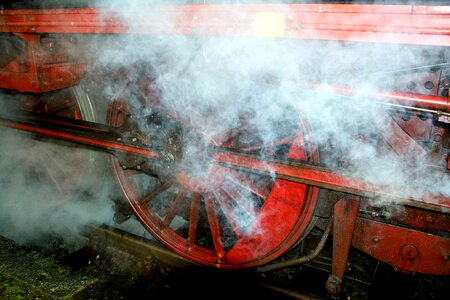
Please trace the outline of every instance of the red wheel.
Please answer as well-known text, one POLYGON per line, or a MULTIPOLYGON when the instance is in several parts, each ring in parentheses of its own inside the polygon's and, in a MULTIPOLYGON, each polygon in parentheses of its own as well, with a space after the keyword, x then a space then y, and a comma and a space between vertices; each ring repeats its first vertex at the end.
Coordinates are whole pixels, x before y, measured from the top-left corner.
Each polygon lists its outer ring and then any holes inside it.
MULTIPOLYGON (((279 179, 274 180, 271 176, 252 174, 211 163, 207 151, 197 145, 213 143, 232 150, 247 153, 257 153, 265 157, 277 159, 319 161, 319 155, 313 140, 306 140, 310 130, 294 111, 297 127, 285 126, 270 140, 263 141, 256 133, 255 129, 244 118, 239 127, 231 129, 219 138, 205 138, 207 132, 183 125, 185 140, 195 140, 193 150, 185 145, 183 150, 194 154, 183 158, 178 168, 173 173, 162 176, 124 169, 116 158, 112 158, 112 169, 123 194, 137 217, 150 233, 165 245, 183 257, 203 265, 231 269, 252 267, 264 264, 282 255, 306 235, 314 224, 314 213, 319 189, 297 183, 279 179)), ((132 106, 125 102, 115 102, 110 108, 109 123, 120 126, 133 111, 132 106)))

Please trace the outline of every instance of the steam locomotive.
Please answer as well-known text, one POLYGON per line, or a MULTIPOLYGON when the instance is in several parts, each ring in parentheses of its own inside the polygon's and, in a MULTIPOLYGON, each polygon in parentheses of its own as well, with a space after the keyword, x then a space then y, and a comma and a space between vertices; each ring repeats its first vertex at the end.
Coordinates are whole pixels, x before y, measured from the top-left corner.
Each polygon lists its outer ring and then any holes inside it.
MULTIPOLYGON (((76 144, 108 154, 106 169, 114 178, 123 198, 115 204, 115 221, 122 222, 134 215, 154 237, 174 252, 191 261, 207 267, 226 269, 252 269, 263 272, 305 263, 318 256, 327 241, 332 241, 332 270, 325 287, 330 293, 339 294, 350 248, 355 248, 401 271, 440 275, 450 275, 449 209, 450 205, 450 60, 450 7, 439 3, 412 4, 302 3, 258 3, 236 4, 202 1, 196 4, 133 3, 124 8, 121 4, 99 2, 79 7, 2 6, 0 13, 0 50, 1 125, 60 143, 76 144), (296 250, 297 255, 284 260, 284 255, 296 250)), ((49 183, 57 186, 62 195, 75 188, 83 172, 79 169, 49 183)))

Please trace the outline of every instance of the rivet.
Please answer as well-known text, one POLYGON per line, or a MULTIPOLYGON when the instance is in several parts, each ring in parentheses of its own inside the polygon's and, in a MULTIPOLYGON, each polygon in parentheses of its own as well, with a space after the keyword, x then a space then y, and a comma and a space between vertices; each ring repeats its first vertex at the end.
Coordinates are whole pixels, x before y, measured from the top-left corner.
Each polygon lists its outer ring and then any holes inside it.
POLYGON ((401 252, 403 256, 409 259, 415 259, 419 254, 419 252, 415 245, 409 244, 405 244, 407 245, 403 245, 401 249, 401 252))

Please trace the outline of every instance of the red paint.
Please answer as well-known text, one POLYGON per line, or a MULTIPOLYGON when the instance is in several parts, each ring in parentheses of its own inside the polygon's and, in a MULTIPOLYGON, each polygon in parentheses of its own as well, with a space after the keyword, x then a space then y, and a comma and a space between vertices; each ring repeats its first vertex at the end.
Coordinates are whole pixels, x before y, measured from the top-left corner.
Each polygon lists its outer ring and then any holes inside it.
POLYGON ((289 165, 282 163, 266 161, 262 161, 256 158, 246 156, 232 153, 214 152, 213 157, 217 163, 228 164, 245 169, 252 170, 256 172, 260 171, 267 172, 273 172, 279 176, 290 178, 297 181, 313 185, 315 185, 340 191, 345 191, 359 195, 376 195, 391 198, 397 198, 404 199, 405 204, 417 206, 428 206, 428 208, 440 211, 443 210, 449 211, 450 207, 450 198, 439 195, 435 195, 426 193, 419 197, 412 191, 405 191, 404 187, 383 186, 366 183, 360 179, 342 175, 325 169, 314 169, 304 165, 298 164, 289 165))
POLYGON ((382 91, 366 90, 354 88, 325 85, 318 83, 308 83, 306 86, 315 90, 326 91, 348 96, 363 97, 366 99, 373 99, 373 101, 411 106, 415 106, 423 108, 450 112, 450 99, 446 97, 431 95, 426 95, 410 93, 403 93, 391 91, 382 91))
POLYGON ((19 10, 3 11, 0 17, 0 32, 47 33, 128 33, 202 35, 237 36, 249 36, 256 35, 253 22, 256 14, 263 12, 273 12, 282 13, 285 17, 285 34, 286 38, 358 41, 366 42, 450 46, 450 15, 446 6, 419 7, 407 5, 359 5, 303 4, 284 5, 276 4, 252 4, 250 5, 192 5, 152 6, 151 8, 132 11, 118 11, 102 8, 38 10, 19 10), (132 16, 133 21, 131 25, 121 18, 125 14, 132 16), (169 22, 175 26, 163 26, 164 22, 169 22), (159 22, 147 22, 153 19, 159 22))
MULTIPOLYGON (((126 176, 117 161, 113 161, 113 169, 121 190, 139 219, 154 236, 177 253, 195 262, 221 268, 246 268, 269 262, 291 248, 305 232, 314 215, 318 192, 317 186, 360 195, 406 198, 405 215, 392 216, 392 220, 411 228, 391 225, 356 216, 358 205, 356 198, 340 200, 335 206, 333 264, 333 274, 342 279, 350 244, 380 260, 403 270, 433 274, 450 274, 449 256, 450 239, 420 231, 449 231, 448 222, 450 199, 439 195, 423 195, 419 197, 412 192, 404 194, 402 187, 378 186, 325 169, 311 168, 303 164, 287 164, 260 160, 252 157, 218 151, 212 154, 216 162, 254 172, 273 172, 280 177, 265 191, 259 188, 259 197, 264 198, 264 204, 256 214, 255 219, 247 231, 242 231, 238 224, 231 222, 238 240, 234 246, 226 250, 221 239, 222 234, 218 218, 219 209, 224 210, 243 205, 243 200, 236 196, 240 190, 238 185, 213 197, 206 178, 195 180, 183 173, 174 179, 184 190, 177 196, 164 221, 138 195, 137 188, 126 176), (186 189, 192 194, 189 215, 189 236, 185 238, 168 227, 183 199, 186 189), (201 204, 205 209, 214 247, 214 250, 195 244, 201 204), (222 197, 228 197, 226 201, 220 202, 222 197)), ((252 4, 248 5, 211 5, 155 6, 148 10, 130 11, 135 24, 129 24, 121 16, 125 11, 95 8, 81 9, 28 10, 2 11, 0 15, 0 32, 14 33, 27 43, 27 49, 0 71, 0 87, 21 92, 43 93, 76 85, 84 74, 86 63, 81 60, 67 60, 66 52, 49 53, 52 42, 41 40, 41 33, 88 34, 167 34, 221 36, 262 36, 254 29, 254 19, 260 13, 273 12, 282 14, 285 24, 284 33, 277 38, 345 41, 438 46, 450 46, 450 6, 296 4, 292 5, 252 4), (160 25, 169 20, 174 26, 160 25)), ((375 101, 418 107, 443 112, 450 112, 450 100, 445 97, 397 92, 369 91, 307 83, 308 88, 329 91, 344 95, 369 97, 375 101)), ((91 146, 128 152, 155 158, 158 153, 134 147, 2 120, 0 125, 6 126, 46 136, 84 143, 91 146)), ((433 123, 428 122, 426 130, 417 130, 412 127, 416 124, 390 124, 392 133, 387 142, 400 156, 406 157, 410 149, 415 149, 415 154, 422 154, 411 135, 425 139, 433 123)), ((318 152, 310 138, 305 142, 306 124, 301 124, 292 144, 289 159, 319 161, 318 152)), ((220 166, 213 169, 213 188, 220 188, 225 180, 220 166)), ((119 126, 124 118, 117 110, 111 121, 119 126)), ((228 218, 233 213, 224 213, 228 218)), ((446 166, 450 170, 450 159, 446 166)))
POLYGON ((367 253, 377 259, 406 271, 440 275, 450 275, 450 260, 448 260, 450 253, 450 239, 414 230, 415 229, 401 227, 382 223, 362 218, 357 218, 352 243, 353 246, 367 253))
MULTIPOLYGON (((36 34, 26 34, 18 33, 17 36, 26 41, 27 45, 26 49, 24 53, 20 53, 18 57, 0 70, 0 88, 15 90, 21 92, 28 92, 41 93, 69 87, 78 84, 84 73, 87 63, 71 59, 64 53, 64 49, 60 49, 59 52, 51 53, 46 48, 48 44, 41 45, 41 36, 36 34), (22 68, 14 67, 18 65, 27 67, 22 68)), ((61 42, 68 38, 60 38, 61 42)))
POLYGON ((67 133, 36 127, 29 125, 12 122, 5 120, 0 120, 0 125, 9 127, 32 133, 49 137, 54 138, 58 138, 62 140, 71 141, 85 144, 89 146, 98 147, 104 149, 109 149, 119 151, 123 151, 137 154, 146 156, 150 158, 155 158, 159 155, 155 152, 147 150, 115 143, 84 137, 67 133))

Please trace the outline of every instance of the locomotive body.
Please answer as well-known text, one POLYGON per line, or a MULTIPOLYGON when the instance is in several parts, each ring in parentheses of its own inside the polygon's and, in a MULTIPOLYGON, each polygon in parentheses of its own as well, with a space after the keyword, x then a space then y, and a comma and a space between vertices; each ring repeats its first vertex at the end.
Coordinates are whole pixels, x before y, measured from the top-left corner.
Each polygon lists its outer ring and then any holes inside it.
POLYGON ((450 276, 449 210, 450 206, 450 101, 448 93, 450 85, 450 6, 430 5, 314 4, 241 4, 141 5, 135 7, 32 9, 3 10, 0 14, 0 86, 4 92, 0 124, 54 140, 78 144, 111 154, 109 168, 124 198, 116 206, 116 220, 121 222, 134 215, 152 235, 176 253, 200 265, 228 269, 252 269, 263 272, 307 262, 318 256, 327 240, 332 239, 332 270, 326 285, 329 293, 339 293, 350 247, 354 247, 400 271, 450 276), (282 259, 284 254, 306 244, 310 247, 292 259, 282 259), (85 95, 97 88, 96 98, 85 95))

